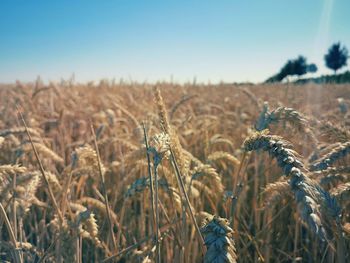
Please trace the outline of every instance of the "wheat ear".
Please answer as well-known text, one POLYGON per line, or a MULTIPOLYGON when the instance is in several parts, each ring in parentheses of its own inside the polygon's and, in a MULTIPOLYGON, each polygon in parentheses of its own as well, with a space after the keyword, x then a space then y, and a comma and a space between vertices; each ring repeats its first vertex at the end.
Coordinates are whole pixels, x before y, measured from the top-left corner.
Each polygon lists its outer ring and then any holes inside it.
POLYGON ((236 263, 237 258, 235 245, 233 238, 233 230, 229 227, 229 223, 226 219, 215 216, 205 222, 201 229, 204 236, 205 244, 207 247, 207 251, 204 258, 204 263, 236 263))
POLYGON ((333 149, 332 151, 327 154, 323 156, 313 164, 310 166, 310 170, 314 171, 323 170, 324 170, 331 166, 338 160, 342 158, 343 158, 350 153, 350 142, 346 142, 341 144, 333 149))
POLYGON ((292 145, 278 136, 268 135, 266 130, 262 132, 257 132, 245 140, 244 145, 244 151, 256 151, 261 149, 268 152, 272 157, 276 158, 278 164, 285 175, 290 177, 290 186, 295 196, 296 201, 300 209, 302 218, 312 230, 322 241, 326 239, 326 234, 320 218, 321 214, 319 210, 316 198, 319 189, 315 187, 301 170, 303 164, 298 160, 296 152, 289 148, 292 145))

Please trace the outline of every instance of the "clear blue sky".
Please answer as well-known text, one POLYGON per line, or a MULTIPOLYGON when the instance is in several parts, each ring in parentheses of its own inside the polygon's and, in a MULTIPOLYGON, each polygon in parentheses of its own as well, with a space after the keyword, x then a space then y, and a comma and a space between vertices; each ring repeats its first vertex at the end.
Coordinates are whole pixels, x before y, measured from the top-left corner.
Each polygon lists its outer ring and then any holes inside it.
POLYGON ((350 0, 252 0, 150 1, 137 1, 127 0, 114 1, 64 0, 58 1, 0 0, 0 82, 29 81, 34 80, 38 74, 45 80, 59 81, 61 77, 67 79, 74 73, 77 81, 97 80, 103 78, 121 78, 142 81, 170 80, 171 74, 176 81, 187 81, 196 76, 198 81, 262 81, 277 71, 287 59, 295 57, 300 54, 305 55, 310 62, 315 62, 324 73, 323 55, 331 43, 341 40, 350 50, 350 0))

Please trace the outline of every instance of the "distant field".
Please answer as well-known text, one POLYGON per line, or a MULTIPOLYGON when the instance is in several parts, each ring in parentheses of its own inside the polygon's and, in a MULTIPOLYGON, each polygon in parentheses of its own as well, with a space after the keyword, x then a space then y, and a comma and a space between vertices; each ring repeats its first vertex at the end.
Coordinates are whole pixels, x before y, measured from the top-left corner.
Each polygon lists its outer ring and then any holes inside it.
POLYGON ((81 85, 67 82, 45 86, 39 82, 31 84, 0 85, 0 199, 2 207, 0 211, 0 261, 19 262, 109 262, 243 262, 348 262, 350 247, 350 104, 350 85, 219 85, 213 86, 160 84, 156 86, 112 84, 104 81, 97 85, 81 85), (21 112, 28 129, 27 133, 15 105, 21 112), (33 149, 38 152, 38 159, 33 149))

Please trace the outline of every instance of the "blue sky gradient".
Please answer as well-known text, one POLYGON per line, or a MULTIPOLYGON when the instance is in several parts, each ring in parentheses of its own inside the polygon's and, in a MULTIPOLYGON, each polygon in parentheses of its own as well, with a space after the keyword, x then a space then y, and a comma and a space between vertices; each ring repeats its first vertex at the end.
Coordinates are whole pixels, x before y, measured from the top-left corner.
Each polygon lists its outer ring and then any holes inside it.
POLYGON ((130 0, 110 1, 66 1, 8 1, 2 0, 0 4, 0 82, 31 81, 39 75, 45 80, 59 81, 61 77, 67 79, 74 73, 77 81, 97 80, 103 78, 111 78, 153 82, 159 80, 170 80, 171 76, 178 82, 192 81, 195 76, 198 81, 207 82, 262 81, 278 71, 287 59, 294 58, 300 54, 306 56, 309 62, 316 63, 321 73, 328 72, 324 66, 323 55, 333 42, 340 41, 350 49, 350 0, 295 0, 291 1, 271 0, 172 1, 134 1, 130 0))

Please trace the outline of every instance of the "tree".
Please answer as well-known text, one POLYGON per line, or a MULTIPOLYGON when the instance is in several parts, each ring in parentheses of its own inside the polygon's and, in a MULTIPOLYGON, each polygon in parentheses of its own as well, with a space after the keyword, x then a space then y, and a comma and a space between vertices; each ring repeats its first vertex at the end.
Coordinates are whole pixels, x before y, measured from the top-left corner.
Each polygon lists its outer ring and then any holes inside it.
POLYGON ((288 60, 285 64, 281 69, 279 73, 273 76, 266 81, 267 82, 279 82, 286 78, 288 76, 292 76, 296 75, 299 77, 307 73, 313 73, 317 71, 317 66, 314 64, 307 64, 307 60, 304 56, 300 56, 297 58, 292 60, 288 60))
POLYGON ((346 47, 344 45, 342 48, 340 42, 334 44, 329 48, 328 52, 324 57, 326 65, 328 68, 333 70, 335 75, 337 71, 338 70, 347 65, 348 51, 346 47))
POLYGON ((302 56, 299 56, 298 58, 293 61, 292 68, 292 72, 291 70, 290 75, 295 75, 299 76, 303 75, 307 73, 308 66, 306 60, 306 58, 302 56))
POLYGON ((317 67, 313 62, 311 65, 310 63, 307 67, 307 72, 309 73, 313 73, 317 72, 318 68, 317 67))

